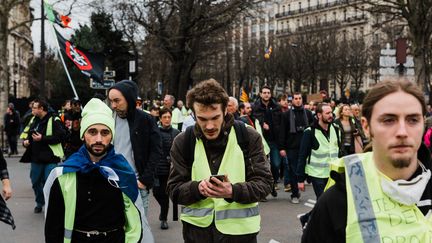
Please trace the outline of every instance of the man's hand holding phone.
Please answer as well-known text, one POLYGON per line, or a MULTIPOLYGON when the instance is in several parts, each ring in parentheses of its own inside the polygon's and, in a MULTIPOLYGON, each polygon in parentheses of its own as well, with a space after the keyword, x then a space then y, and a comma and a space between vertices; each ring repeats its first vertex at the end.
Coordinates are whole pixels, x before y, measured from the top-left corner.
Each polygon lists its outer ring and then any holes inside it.
POLYGON ((227 175, 213 175, 208 179, 202 180, 199 185, 198 187, 201 194, 206 197, 217 198, 232 198, 232 186, 229 180, 227 175))

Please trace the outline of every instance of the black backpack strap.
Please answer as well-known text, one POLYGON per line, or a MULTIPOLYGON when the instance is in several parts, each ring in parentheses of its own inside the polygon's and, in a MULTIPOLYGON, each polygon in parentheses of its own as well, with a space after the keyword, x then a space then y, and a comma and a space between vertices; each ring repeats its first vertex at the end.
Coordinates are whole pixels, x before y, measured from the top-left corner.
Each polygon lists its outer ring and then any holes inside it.
MULTIPOLYGON (((315 140, 315 127, 313 126, 311 126, 312 142, 313 140, 314 138, 315 140)), ((310 164, 311 154, 309 154, 307 164, 310 164)), ((313 141, 311 145, 311 146, 313 145, 313 141)), ((310 149, 312 150, 314 148, 310 149)))
POLYGON ((191 167, 194 160, 194 153, 196 141, 196 137, 193 130, 195 126, 188 126, 185 132, 185 144, 184 159, 191 167))
MULTIPOLYGON (((234 129, 236 134, 237 140, 237 142, 243 152, 244 158, 248 158, 247 149, 248 149, 249 141, 248 133, 246 125, 243 122, 239 121, 235 121, 234 124, 234 129)), ((194 130, 194 126, 191 126, 186 129, 185 134, 185 141, 187 141, 185 144, 184 158, 187 163, 191 165, 193 165, 192 164, 194 160, 194 153, 196 141, 196 137, 193 130, 194 130)))
POLYGON ((246 125, 243 122, 235 120, 234 123, 234 127, 236 134, 237 142, 241 149, 243 153, 245 159, 249 157, 247 153, 248 148, 249 144, 249 137, 246 125))

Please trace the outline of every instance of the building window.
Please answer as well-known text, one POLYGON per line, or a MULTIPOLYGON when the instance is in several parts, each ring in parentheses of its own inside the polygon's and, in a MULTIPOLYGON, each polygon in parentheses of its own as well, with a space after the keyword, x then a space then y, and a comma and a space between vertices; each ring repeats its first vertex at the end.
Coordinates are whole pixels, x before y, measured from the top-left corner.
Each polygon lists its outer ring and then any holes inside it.
POLYGON ((302 9, 301 4, 301 2, 298 3, 299 7, 299 11, 301 12, 301 7, 302 9))
POLYGON ((285 13, 285 5, 283 5, 282 8, 282 13, 285 13))
POLYGON ((307 1, 308 7, 309 9, 310 7, 310 0, 307 1))
POLYGON ((333 12, 333 20, 336 21, 337 19, 337 17, 336 12, 333 12))
POLYGON ((355 40, 357 37, 357 28, 353 28, 353 36, 355 40))
POLYGON ((252 28, 252 33, 256 33, 257 32, 257 28, 258 26, 257 25, 253 25, 252 28))
POLYGON ((305 25, 308 26, 309 24, 309 17, 306 17, 305 21, 305 25))
POLYGON ((288 12, 292 11, 290 9, 290 4, 288 4, 288 12))
POLYGON ((300 19, 297 19, 297 27, 300 27, 300 19))
POLYGON ((289 21, 286 21, 286 29, 289 29, 289 21))
POLYGON ((347 9, 344 9, 344 21, 348 20, 347 19, 347 9))
POLYGON ((327 22, 327 14, 324 14, 324 22, 327 22))
POLYGON ((373 38, 373 42, 374 44, 378 44, 379 42, 379 34, 377 33, 375 33, 373 38))

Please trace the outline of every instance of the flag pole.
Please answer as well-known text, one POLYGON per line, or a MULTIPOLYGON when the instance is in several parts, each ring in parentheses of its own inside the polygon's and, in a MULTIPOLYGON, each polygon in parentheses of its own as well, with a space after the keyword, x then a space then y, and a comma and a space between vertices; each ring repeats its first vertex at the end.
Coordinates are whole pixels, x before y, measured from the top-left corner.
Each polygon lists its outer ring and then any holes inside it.
POLYGON ((54 25, 55 24, 51 23, 52 31, 55 37, 56 42, 57 46, 58 53, 62 62, 63 66, 67 76, 72 89, 75 96, 75 98, 79 100, 79 97, 76 91, 75 87, 71 78, 68 70, 65 64, 63 56, 61 52, 61 49, 58 40, 57 36, 54 29, 54 25))

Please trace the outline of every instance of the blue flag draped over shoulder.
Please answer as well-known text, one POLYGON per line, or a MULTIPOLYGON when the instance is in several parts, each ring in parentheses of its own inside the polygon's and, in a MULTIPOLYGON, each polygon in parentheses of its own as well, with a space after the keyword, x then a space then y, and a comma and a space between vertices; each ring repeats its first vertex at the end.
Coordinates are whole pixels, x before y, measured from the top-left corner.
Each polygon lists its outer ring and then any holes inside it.
POLYGON ((74 44, 67 40, 55 29, 55 33, 62 53, 66 55, 84 75, 98 82, 103 83, 104 63, 104 59, 105 59, 104 55, 100 53, 96 53, 85 50, 81 48, 77 48, 74 44))
POLYGON ((123 156, 119 154, 115 154, 113 145, 111 146, 107 153, 99 162, 93 163, 90 159, 88 152, 84 144, 79 150, 79 151, 70 156, 65 162, 58 166, 63 168, 62 173, 63 174, 75 172, 87 173, 97 168, 103 176, 108 180, 110 184, 118 188, 134 202, 138 197, 138 189, 136 176, 132 168, 123 156))

